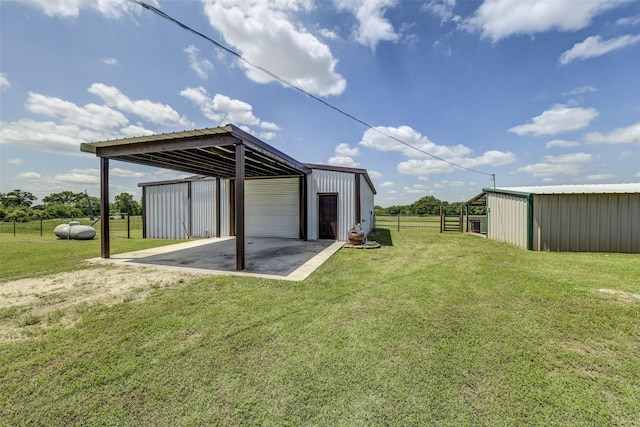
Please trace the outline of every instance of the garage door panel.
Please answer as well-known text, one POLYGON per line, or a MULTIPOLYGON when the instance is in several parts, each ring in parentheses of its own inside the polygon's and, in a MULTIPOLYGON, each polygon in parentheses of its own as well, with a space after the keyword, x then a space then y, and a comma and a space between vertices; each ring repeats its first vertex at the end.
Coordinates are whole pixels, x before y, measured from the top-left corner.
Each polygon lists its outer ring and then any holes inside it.
POLYGON ((245 185, 245 232, 246 236, 295 238, 299 238, 299 178, 278 178, 274 179, 246 180, 245 185))

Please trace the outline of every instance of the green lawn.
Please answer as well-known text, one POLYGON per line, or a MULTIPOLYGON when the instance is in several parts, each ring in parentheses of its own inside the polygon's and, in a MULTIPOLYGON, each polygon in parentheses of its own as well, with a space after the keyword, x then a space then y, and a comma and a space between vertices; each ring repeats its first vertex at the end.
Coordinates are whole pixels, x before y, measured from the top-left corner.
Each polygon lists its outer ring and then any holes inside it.
POLYGON ((638 426, 640 417, 640 301, 632 295, 640 293, 640 255, 531 252, 473 236, 428 231, 382 232, 375 238, 386 244, 379 250, 340 250, 303 283, 239 277, 200 278, 159 289, 144 300, 88 309, 74 326, 57 328, 30 340, 0 344, 0 425, 325 425, 336 426, 409 425, 493 426, 548 425, 638 426), (602 288, 617 290, 618 294, 598 292, 602 288))
MULTIPOLYGON (((101 256, 99 232, 93 240, 71 240, 59 239, 52 233, 39 236, 39 229, 14 235, 0 232, 0 282, 28 277, 34 277, 61 272, 78 270, 93 267, 88 263, 83 260, 101 256)), ((112 254, 122 253, 180 242, 181 240, 147 239, 130 239, 117 237, 110 240, 110 249, 112 254)))

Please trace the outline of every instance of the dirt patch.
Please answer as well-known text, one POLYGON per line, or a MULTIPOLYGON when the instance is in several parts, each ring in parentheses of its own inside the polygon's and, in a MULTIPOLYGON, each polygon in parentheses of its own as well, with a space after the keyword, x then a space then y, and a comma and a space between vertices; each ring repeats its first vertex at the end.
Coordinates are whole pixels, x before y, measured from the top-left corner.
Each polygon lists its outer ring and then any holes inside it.
POLYGON ((94 304, 114 304, 125 301, 143 299, 153 291, 172 284, 180 283, 190 280, 192 276, 176 272, 151 269, 108 266, 100 266, 94 268, 42 277, 26 279, 0 283, 0 342, 19 340, 39 335, 47 329, 56 326, 73 324, 87 307, 94 304))
POLYGON ((629 304, 636 302, 640 302, 640 295, 629 292, 619 290, 611 289, 597 289, 597 291, 603 293, 615 296, 618 301, 629 304))

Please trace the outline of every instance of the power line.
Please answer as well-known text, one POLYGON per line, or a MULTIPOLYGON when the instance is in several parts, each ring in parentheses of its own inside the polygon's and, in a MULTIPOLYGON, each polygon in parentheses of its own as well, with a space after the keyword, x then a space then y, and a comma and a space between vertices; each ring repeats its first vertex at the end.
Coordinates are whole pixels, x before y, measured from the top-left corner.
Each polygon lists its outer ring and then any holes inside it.
POLYGON ((469 168, 435 155, 419 148, 399 138, 389 134, 361 119, 347 112, 319 97, 314 95, 265 68, 250 61, 237 52, 229 48, 217 41, 179 21, 162 11, 140 0, 131 0, 131 1, 169 21, 190 32, 204 39, 213 44, 217 47, 232 55, 249 66, 258 70, 284 85, 294 89, 334 110, 343 115, 382 135, 406 146, 430 157, 449 164, 455 167, 476 173, 489 176, 495 183, 495 174, 488 173, 469 168))

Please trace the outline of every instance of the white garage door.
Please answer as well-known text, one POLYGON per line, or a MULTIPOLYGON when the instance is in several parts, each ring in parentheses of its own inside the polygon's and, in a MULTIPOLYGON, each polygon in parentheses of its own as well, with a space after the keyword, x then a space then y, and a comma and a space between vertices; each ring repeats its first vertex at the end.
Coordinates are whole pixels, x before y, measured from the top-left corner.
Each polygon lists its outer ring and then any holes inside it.
POLYGON ((266 237, 299 238, 299 178, 278 178, 276 179, 245 180, 245 236, 266 237))

